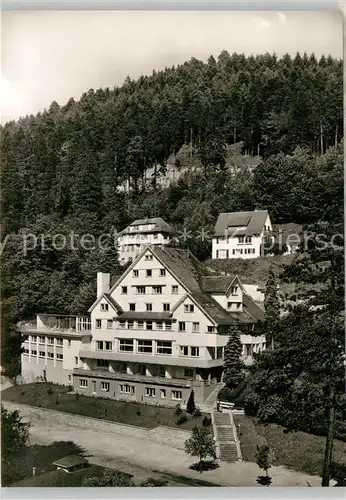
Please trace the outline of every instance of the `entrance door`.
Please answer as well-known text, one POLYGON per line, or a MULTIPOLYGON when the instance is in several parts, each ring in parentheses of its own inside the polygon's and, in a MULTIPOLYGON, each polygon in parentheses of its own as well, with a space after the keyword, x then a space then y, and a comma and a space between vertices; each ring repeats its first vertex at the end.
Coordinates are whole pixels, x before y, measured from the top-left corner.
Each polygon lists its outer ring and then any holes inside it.
POLYGON ((92 393, 95 394, 96 394, 96 381, 92 381, 92 393))

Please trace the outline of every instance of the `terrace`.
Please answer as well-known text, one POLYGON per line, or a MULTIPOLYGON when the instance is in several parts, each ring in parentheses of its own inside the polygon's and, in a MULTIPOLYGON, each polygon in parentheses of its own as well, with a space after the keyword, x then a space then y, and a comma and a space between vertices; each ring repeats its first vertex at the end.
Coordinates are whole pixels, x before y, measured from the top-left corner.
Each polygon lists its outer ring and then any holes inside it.
POLYGON ((19 329, 23 334, 28 333, 45 333, 62 334, 75 335, 79 337, 85 335, 91 335, 91 322, 90 317, 73 315, 38 314, 36 320, 23 321, 18 324, 19 329))

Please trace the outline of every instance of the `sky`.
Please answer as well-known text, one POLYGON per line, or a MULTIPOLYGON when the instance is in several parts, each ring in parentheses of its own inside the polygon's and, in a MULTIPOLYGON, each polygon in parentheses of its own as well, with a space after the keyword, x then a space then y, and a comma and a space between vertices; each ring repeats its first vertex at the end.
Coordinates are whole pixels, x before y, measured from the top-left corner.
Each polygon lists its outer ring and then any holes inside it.
POLYGON ((151 74, 152 70, 178 64, 195 57, 205 61, 212 53, 215 57, 224 49, 232 52, 243 52, 247 55, 267 52, 276 54, 314 52, 318 58, 323 54, 341 58, 343 49, 342 18, 340 14, 325 12, 225 12, 148 11, 19 11, 15 12, 3 12, 1 16, 1 58, 0 103, 2 123, 29 114, 34 114, 48 107, 54 99, 62 106, 72 97, 77 100, 86 90, 121 85, 127 75, 134 79, 143 74, 151 74))

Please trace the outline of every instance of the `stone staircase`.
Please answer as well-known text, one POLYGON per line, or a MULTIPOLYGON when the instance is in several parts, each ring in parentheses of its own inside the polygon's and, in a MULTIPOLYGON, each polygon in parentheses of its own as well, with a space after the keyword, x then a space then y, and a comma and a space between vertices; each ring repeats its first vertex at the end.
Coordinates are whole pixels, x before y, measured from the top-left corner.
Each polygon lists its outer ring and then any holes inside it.
POLYGON ((213 417, 216 432, 215 435, 218 444, 220 459, 227 462, 237 462, 239 458, 238 453, 235 436, 234 436, 230 413, 224 413, 214 412, 213 417))

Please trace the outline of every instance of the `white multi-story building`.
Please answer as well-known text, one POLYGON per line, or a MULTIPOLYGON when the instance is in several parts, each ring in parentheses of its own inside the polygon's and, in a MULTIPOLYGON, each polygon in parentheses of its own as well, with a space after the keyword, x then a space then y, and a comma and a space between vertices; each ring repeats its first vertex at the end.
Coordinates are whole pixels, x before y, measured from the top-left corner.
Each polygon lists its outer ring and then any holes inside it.
POLYGON ((254 354, 265 349, 265 337, 253 335, 257 322, 263 320, 263 309, 255 302, 262 298, 256 287, 248 292, 237 276, 199 276, 200 264, 188 251, 164 247, 151 246, 145 248, 110 288, 110 274, 97 273, 97 298, 89 310, 90 318, 38 315, 36 325, 22 324, 22 332, 26 336, 22 358, 22 377, 27 382, 38 379, 73 385, 75 391, 88 395, 94 395, 166 405, 185 404, 192 389, 195 393, 196 402, 203 403, 213 391, 217 389, 222 378, 224 348, 228 339, 229 326, 236 325, 240 327, 244 362, 250 365, 254 354), (255 301, 248 293, 255 294, 255 301))
POLYGON ((264 254, 264 245, 266 237, 272 239, 272 226, 268 211, 264 210, 257 210, 250 212, 220 213, 216 223, 212 243, 212 259, 230 259, 241 258, 246 259, 257 258, 264 254))
POLYGON ((118 242, 119 263, 125 264, 129 261, 131 261, 147 246, 155 246, 162 247, 170 243, 174 231, 172 227, 161 218, 152 218, 148 219, 136 220, 119 233, 118 242))

